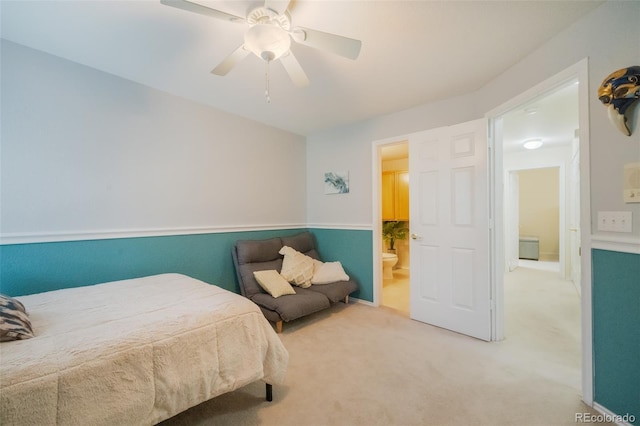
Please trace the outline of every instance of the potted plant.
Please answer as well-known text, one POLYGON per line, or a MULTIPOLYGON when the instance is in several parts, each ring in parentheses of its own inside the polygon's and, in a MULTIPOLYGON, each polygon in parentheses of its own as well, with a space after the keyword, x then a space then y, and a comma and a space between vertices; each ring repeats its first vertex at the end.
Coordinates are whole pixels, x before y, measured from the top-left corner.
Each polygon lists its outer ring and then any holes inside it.
POLYGON ((382 235, 384 240, 389 242, 389 247, 388 252, 395 253, 395 240, 401 240, 406 239, 409 229, 405 226, 405 222, 399 221, 384 221, 382 228, 382 235))

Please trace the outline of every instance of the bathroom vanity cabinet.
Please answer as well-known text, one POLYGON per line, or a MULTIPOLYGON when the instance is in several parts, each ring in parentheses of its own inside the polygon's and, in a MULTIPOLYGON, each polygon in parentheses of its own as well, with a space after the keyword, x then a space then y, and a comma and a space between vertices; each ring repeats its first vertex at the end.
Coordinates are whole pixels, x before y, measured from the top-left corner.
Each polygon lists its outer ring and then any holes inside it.
POLYGON ((388 220, 409 221, 409 175, 408 171, 387 171, 382 173, 382 220, 388 220))

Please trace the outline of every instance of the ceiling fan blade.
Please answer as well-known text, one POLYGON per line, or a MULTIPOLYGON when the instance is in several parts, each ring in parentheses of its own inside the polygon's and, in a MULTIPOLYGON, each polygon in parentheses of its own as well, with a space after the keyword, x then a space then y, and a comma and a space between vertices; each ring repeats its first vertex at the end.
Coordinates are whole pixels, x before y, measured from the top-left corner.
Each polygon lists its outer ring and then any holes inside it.
POLYGON ((295 86, 299 87, 303 87, 309 85, 309 81, 307 76, 299 63, 291 51, 289 53, 282 56, 280 60, 295 86))
POLYGON ((161 4, 204 15, 220 19, 238 23, 244 23, 246 19, 214 9, 186 0, 160 0, 161 4))
POLYGON ((344 57, 351 59, 356 59, 359 55, 362 43, 360 40, 353 39, 333 34, 301 27, 296 27, 291 33, 293 39, 298 43, 322 50, 326 50, 344 57))
POLYGON ((216 66, 211 72, 211 73, 216 75, 223 76, 227 74, 235 65, 247 56, 250 52, 244 48, 244 45, 241 46, 224 59, 221 63, 216 66))
POLYGON ((287 9, 289 5, 290 1, 291 0, 265 0, 265 8, 270 9, 279 14, 280 15, 284 13, 287 9))

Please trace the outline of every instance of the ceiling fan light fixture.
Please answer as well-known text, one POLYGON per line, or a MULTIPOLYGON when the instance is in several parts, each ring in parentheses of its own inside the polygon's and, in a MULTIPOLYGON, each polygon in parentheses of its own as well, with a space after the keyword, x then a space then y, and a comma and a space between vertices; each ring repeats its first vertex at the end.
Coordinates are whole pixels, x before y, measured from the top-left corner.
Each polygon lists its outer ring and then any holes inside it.
POLYGON ((267 99, 269 99, 269 64, 273 61, 279 59, 294 85, 298 87, 303 87, 309 85, 309 80, 290 48, 292 41, 316 49, 324 50, 349 59, 355 60, 360 53, 362 41, 334 34, 302 27, 292 28, 290 15, 288 9, 293 0, 262 0, 263 5, 256 7, 248 12, 245 19, 195 2, 196 0, 159 0, 162 4, 195 13, 231 22, 246 23, 249 27, 244 37, 244 43, 224 59, 210 72, 215 75, 223 76, 248 55, 252 53, 266 62, 266 70, 265 74, 267 99))
POLYGON ((524 140, 523 147, 525 148, 531 150, 540 148, 543 144, 542 139, 536 138, 538 139, 529 139, 525 141, 524 140))
POLYGON ((270 23, 259 23, 252 26, 245 34, 245 48, 253 53, 260 58, 268 62, 279 58, 289 51, 291 43, 291 39, 288 32, 276 24, 270 23))

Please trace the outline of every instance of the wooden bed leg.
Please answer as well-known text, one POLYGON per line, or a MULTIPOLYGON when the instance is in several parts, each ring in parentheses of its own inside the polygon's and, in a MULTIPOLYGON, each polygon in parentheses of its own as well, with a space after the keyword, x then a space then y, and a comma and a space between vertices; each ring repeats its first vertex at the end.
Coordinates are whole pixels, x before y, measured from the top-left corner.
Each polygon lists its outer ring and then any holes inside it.
POLYGON ((281 333, 282 331, 283 321, 277 321, 275 325, 276 325, 276 333, 281 333))
POLYGON ((266 383, 266 401, 272 402, 271 401, 273 400, 272 393, 272 385, 268 383, 266 383))
POLYGON ((346 304, 349 304, 349 296, 347 295, 344 300, 345 305, 346 304))

